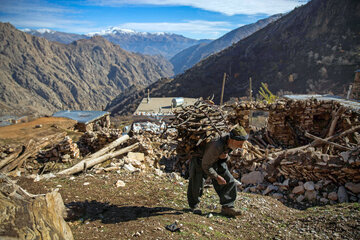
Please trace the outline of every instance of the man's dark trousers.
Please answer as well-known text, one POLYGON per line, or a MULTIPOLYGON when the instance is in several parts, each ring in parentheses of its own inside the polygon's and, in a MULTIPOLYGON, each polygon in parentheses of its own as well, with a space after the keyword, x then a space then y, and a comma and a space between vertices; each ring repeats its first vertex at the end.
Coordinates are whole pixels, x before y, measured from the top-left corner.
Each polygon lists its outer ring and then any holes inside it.
MULTIPOLYGON (((216 180, 217 179, 212 179, 212 182, 215 189, 220 198, 220 204, 225 207, 234 207, 234 203, 236 199, 237 193, 235 181, 228 169, 226 162, 217 162, 214 167, 215 171, 226 180, 227 183, 224 185, 219 185, 216 180)), ((187 194, 188 201, 190 208, 195 208, 198 204, 203 193, 203 189, 206 176, 201 167, 201 159, 193 157, 190 163, 189 178, 189 182, 187 194)))

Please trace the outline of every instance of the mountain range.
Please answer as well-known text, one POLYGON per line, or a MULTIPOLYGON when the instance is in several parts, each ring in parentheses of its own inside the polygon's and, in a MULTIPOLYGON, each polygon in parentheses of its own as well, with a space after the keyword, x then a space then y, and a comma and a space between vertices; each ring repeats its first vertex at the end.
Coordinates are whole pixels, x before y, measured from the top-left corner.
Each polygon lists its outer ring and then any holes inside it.
MULTIPOLYGON (((281 18, 233 45, 221 51, 206 58, 182 74, 177 76, 173 79, 166 79, 157 82, 148 87, 151 96, 184 97, 207 97, 215 94, 215 101, 219 103, 223 74, 227 74, 224 97, 225 101, 233 97, 240 97, 247 96, 249 91, 249 80, 251 76, 254 94, 258 92, 262 82, 267 84, 272 93, 282 92, 303 93, 330 93, 340 95, 344 95, 354 79, 354 71, 360 68, 360 0, 313 0, 306 4, 295 9, 281 18)), ((113 109, 112 114, 125 113, 123 108, 132 108, 121 104, 130 96, 125 95, 119 96, 109 103, 107 109, 113 109)), ((134 92, 130 94, 140 96, 136 99, 131 98, 134 105, 138 105, 144 95, 134 92)))
POLYGON ((203 43, 207 43, 211 41, 206 39, 198 40, 187 38, 181 35, 166 33, 156 33, 138 32, 131 30, 112 27, 103 31, 86 34, 77 34, 60 32, 47 29, 34 30, 28 29, 23 29, 23 31, 38 37, 43 37, 49 40, 67 44, 80 39, 87 39, 93 36, 101 36, 111 42, 119 45, 125 50, 138 53, 150 55, 161 55, 168 59, 169 59, 179 52, 191 46, 203 43))
POLYGON ((127 90, 130 86, 135 85, 145 87, 161 78, 173 75, 172 66, 166 59, 160 56, 151 56, 127 52, 116 45, 99 36, 95 36, 89 39, 83 39, 75 41, 70 44, 62 44, 27 34, 16 29, 10 23, 0 23, 0 114, 12 114, 17 115, 30 113, 45 114, 51 114, 55 111, 67 109, 80 110, 101 110, 111 100, 116 96, 127 90))
POLYGON ((243 26, 233 30, 219 38, 208 43, 201 43, 190 47, 180 52, 170 59, 170 61, 173 65, 175 74, 181 73, 188 69, 203 59, 214 53, 218 52, 247 37, 268 25, 268 24, 277 20, 284 15, 282 14, 277 14, 258 21, 254 23, 243 26))

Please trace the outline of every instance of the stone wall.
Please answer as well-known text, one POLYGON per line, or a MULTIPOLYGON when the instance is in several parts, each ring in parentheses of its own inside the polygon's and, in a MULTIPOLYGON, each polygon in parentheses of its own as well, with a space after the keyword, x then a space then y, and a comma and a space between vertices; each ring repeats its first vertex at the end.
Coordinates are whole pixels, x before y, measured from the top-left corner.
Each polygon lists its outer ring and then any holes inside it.
POLYGON ((268 111, 269 115, 267 123, 267 130, 270 137, 280 144, 288 146, 295 146, 302 145, 305 140, 302 135, 305 131, 319 137, 326 137, 328 133, 331 123, 335 116, 334 115, 337 111, 340 115, 336 125, 336 131, 344 131, 350 128, 355 123, 359 123, 360 113, 342 105, 338 102, 334 100, 319 100, 312 98, 313 99, 301 100, 289 100, 283 99, 271 104, 264 102, 242 102, 232 106, 234 107, 236 113, 233 117, 234 121, 241 124, 249 131, 249 116, 250 110, 257 110, 268 111))

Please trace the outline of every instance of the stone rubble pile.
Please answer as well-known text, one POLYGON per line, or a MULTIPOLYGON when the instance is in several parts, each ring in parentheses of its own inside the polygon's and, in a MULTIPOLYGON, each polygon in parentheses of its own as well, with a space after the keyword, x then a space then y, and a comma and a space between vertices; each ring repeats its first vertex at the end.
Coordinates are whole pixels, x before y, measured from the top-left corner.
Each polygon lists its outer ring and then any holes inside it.
MULTIPOLYGON (((267 127, 268 136, 264 136, 264 140, 268 141, 270 136, 269 144, 275 144, 289 146, 301 145, 307 139, 302 136, 302 132, 306 131, 316 136, 324 136, 328 133, 329 127, 329 123, 333 118, 338 117, 336 125, 336 130, 345 130, 359 123, 359 112, 334 100, 319 100, 314 98, 304 100, 284 99, 280 99, 273 103, 267 103, 266 101, 258 102, 246 102, 235 103, 226 107, 234 109, 229 118, 230 121, 239 123, 247 129, 250 129, 249 124, 249 117, 250 111, 258 110, 269 112, 267 127)), ((360 135, 358 132, 357 137, 360 142, 360 135)))
POLYGON ((358 111, 334 101, 320 101, 316 99, 298 100, 288 100, 282 99, 271 104, 264 102, 244 102, 231 105, 235 110, 231 117, 233 122, 241 123, 250 130, 250 138, 244 148, 234 151, 228 164, 233 177, 241 179, 241 191, 270 195, 282 201, 292 201, 301 207, 310 204, 323 204, 348 201, 355 202, 360 201, 360 140, 359 135, 360 115, 358 111), (250 111, 258 109, 269 112, 267 127, 254 132, 249 126, 248 115, 250 111))
POLYGON ((80 151, 77 145, 69 136, 65 136, 65 138, 60 142, 51 148, 47 150, 40 150, 39 153, 38 158, 42 160, 44 162, 70 162, 75 159, 78 159, 80 156, 80 151))

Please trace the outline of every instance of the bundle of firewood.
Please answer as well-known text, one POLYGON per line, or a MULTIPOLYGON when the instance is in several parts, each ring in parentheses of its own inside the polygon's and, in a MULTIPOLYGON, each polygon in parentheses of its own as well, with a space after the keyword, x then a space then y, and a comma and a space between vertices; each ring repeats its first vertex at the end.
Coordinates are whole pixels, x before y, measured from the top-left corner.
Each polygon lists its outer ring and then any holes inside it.
POLYGON ((210 100, 200 99, 192 105, 187 106, 175 112, 175 118, 169 126, 177 129, 177 135, 176 139, 178 140, 177 152, 179 160, 175 166, 176 170, 180 170, 183 174, 186 170, 186 166, 183 166, 186 160, 190 159, 192 154, 196 152, 198 147, 208 142, 215 137, 220 135, 224 132, 230 131, 230 124, 227 118, 227 112, 221 107, 216 105, 210 100))

